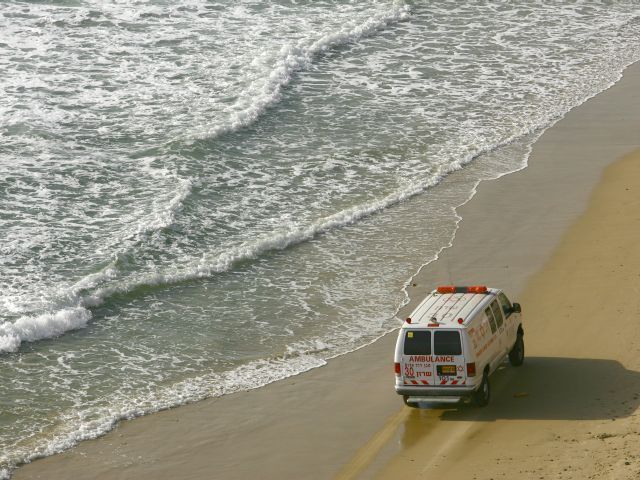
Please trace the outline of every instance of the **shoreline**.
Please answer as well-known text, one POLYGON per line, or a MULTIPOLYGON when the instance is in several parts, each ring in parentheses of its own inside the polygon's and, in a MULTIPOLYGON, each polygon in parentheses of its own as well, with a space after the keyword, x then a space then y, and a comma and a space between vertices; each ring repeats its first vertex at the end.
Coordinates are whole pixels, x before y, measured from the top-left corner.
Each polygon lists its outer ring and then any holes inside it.
MULTIPOLYGON (((213 472, 221 478, 350 478, 383 475, 386 463, 402 456, 407 449, 397 443, 401 428, 412 415, 393 390, 392 354, 395 337, 393 333, 357 351, 330 360, 328 365, 257 389, 203 401, 121 423, 105 436, 84 442, 67 452, 38 460, 17 469, 13 478, 210 478, 213 472)), ((426 291, 438 283, 484 283, 505 286, 515 302, 530 278, 548 261, 567 228, 584 212, 591 192, 606 165, 639 146, 636 133, 640 124, 640 102, 634 88, 640 83, 640 65, 636 64, 627 68, 618 83, 568 113, 537 140, 526 169, 479 185, 477 194, 457 211, 461 218, 452 247, 442 251, 438 260, 422 268, 407 290, 411 301, 399 314, 410 310, 426 291)), ((435 410, 424 412, 448 438, 446 445, 455 444, 464 427, 464 421, 448 432, 435 410)))

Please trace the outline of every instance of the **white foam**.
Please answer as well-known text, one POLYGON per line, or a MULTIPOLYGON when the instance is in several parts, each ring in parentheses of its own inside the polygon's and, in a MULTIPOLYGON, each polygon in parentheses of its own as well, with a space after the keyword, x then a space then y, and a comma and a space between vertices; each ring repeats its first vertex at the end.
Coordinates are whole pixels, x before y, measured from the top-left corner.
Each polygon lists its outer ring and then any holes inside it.
MULTIPOLYGON (((319 219, 303 227, 293 223, 286 228, 276 231, 255 241, 245 242, 218 254, 206 255, 199 261, 183 269, 146 274, 134 279, 119 278, 115 265, 110 265, 101 271, 90 275, 77 282, 66 291, 60 292, 57 296, 69 298, 76 307, 67 307, 57 311, 36 316, 23 316, 14 323, 6 322, 0 328, 0 352, 16 351, 22 341, 33 341, 58 336, 66 331, 83 328, 91 317, 89 308, 99 306, 108 298, 116 294, 127 293, 146 286, 166 286, 190 280, 205 278, 230 270, 238 262, 254 259, 268 251, 285 249, 290 246, 312 239, 322 233, 351 224, 419 193, 439 183, 447 174, 460 169, 478 154, 474 153, 453 164, 441 165, 431 177, 418 181, 383 198, 347 209, 319 219)), ((182 200, 190 191, 190 182, 186 182, 184 188, 174 198, 167 209, 167 214, 156 223, 147 224, 147 229, 155 229, 169 225, 182 200)))
MULTIPOLYGON (((92 317, 89 308, 102 304, 106 298, 116 293, 124 293, 143 285, 157 285, 162 283, 163 276, 152 276, 147 280, 137 283, 130 283, 118 288, 99 288, 110 282, 118 282, 120 272, 113 261, 100 270, 85 276, 69 286, 62 286, 49 289, 49 293, 41 292, 39 298, 31 298, 19 303, 9 297, 1 299, 6 309, 17 314, 33 308, 38 310, 49 309, 43 313, 22 315, 16 321, 6 321, 0 325, 0 353, 14 352, 18 350, 22 342, 30 342, 57 337, 68 331, 84 328, 92 317), (86 294, 97 288, 99 292, 86 294)), ((166 204, 161 199, 155 200, 151 213, 136 224, 136 229, 125 236, 113 238, 109 245, 117 245, 120 251, 118 255, 124 255, 133 250, 141 238, 171 226, 182 208, 184 200, 191 194, 193 184, 191 179, 178 179, 178 186, 166 204)), ((169 173, 158 171, 157 175, 175 178, 175 172, 169 173)))
POLYGON ((85 327, 91 318, 91 314, 87 309, 80 307, 74 308, 65 308, 52 313, 47 313, 35 316, 25 316, 18 319, 14 322, 5 322, 0 325, 0 353, 5 352, 16 352, 23 341, 27 341, 31 342, 43 339, 55 337, 69 331, 85 327))
POLYGON ((26 449, 19 449, 10 456, 8 452, 0 452, 1 478, 10 478, 11 470, 19 463, 23 463, 64 451, 72 447, 81 441, 96 438, 111 430, 119 420, 133 418, 191 402, 241 391, 255 389, 281 379, 291 377, 326 364, 326 360, 310 355, 300 354, 292 358, 283 358, 267 360, 258 360, 223 373, 211 373, 182 381, 152 393, 147 393, 137 397, 123 397, 115 395, 106 402, 104 407, 81 407, 79 411, 70 411, 60 419, 61 423, 54 436, 26 449))
MULTIPOLYGON (((139 239, 139 238, 170 227, 176 221, 176 217, 182 209, 185 201, 192 192, 193 184, 193 180, 189 178, 180 178, 176 172, 171 172, 159 171, 152 176, 158 176, 165 180, 172 177, 178 184, 173 193, 173 196, 167 201, 163 198, 154 200, 151 212, 145 217, 139 220, 136 225, 135 231, 127 238, 119 238, 118 243, 132 238, 139 239)), ((145 169, 146 172, 153 172, 153 169, 145 169)))

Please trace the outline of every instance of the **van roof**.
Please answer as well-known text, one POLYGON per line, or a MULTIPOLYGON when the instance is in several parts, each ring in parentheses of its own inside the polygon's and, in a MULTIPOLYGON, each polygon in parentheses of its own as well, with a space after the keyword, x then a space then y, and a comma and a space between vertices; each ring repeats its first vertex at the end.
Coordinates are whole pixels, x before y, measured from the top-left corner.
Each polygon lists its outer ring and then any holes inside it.
POLYGON ((403 324, 403 328, 427 328, 435 323, 441 326, 451 328, 465 328, 465 323, 473 315, 475 310, 483 307, 500 292, 500 289, 486 289, 486 293, 438 293, 438 290, 432 291, 418 306, 413 312, 410 317, 411 321, 403 324), (458 321, 459 317, 465 320, 461 325, 458 321))

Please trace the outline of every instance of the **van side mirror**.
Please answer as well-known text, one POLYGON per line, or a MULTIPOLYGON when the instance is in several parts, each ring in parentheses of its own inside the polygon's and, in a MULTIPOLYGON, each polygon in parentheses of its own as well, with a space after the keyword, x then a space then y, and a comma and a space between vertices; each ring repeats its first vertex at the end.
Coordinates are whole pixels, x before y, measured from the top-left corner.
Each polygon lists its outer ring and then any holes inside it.
POLYGON ((512 312, 519 313, 521 313, 521 305, 518 303, 513 303, 512 306, 512 312))

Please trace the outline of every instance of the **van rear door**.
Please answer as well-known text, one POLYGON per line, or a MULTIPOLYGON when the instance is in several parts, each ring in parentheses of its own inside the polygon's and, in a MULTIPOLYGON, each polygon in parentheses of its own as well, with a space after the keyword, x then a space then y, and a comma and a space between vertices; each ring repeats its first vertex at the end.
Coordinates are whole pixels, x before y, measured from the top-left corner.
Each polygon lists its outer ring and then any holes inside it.
POLYGON ((433 363, 431 359, 432 345, 432 331, 425 329, 404 330, 403 351, 401 365, 401 370, 400 374, 405 385, 425 386, 430 385, 434 385, 434 370, 433 363))
POLYGON ((462 385, 466 384, 466 377, 465 358, 463 354, 462 344, 459 330, 444 330, 438 330, 433 332, 433 351, 432 356, 435 385, 441 386, 452 385, 462 385))

